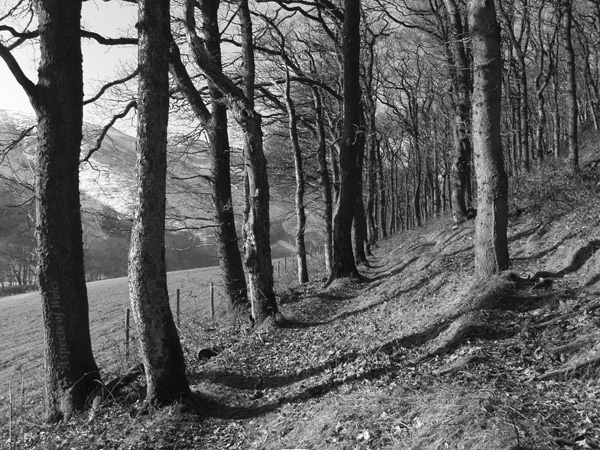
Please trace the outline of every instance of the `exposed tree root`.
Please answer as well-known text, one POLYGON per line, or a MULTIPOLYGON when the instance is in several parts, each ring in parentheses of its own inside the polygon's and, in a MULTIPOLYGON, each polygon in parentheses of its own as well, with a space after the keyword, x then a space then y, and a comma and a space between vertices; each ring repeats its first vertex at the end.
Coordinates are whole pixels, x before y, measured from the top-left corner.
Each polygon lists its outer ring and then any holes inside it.
POLYGON ((569 343, 549 349, 550 352, 556 355, 563 354, 570 354, 580 350, 590 345, 597 344, 595 343, 600 342, 600 332, 594 332, 579 337, 573 341, 569 343))
POLYGON ((580 362, 572 364, 568 364, 565 366, 559 369, 545 373, 538 378, 540 380, 545 380, 562 378, 566 378, 570 376, 575 376, 581 374, 585 370, 592 370, 596 369, 600 364, 600 354, 597 354, 592 357, 580 362))
POLYGON ((448 375, 456 373, 473 363, 481 361, 484 358, 478 355, 468 355, 459 358, 451 364, 439 370, 434 372, 434 375, 442 376, 443 375, 448 375))
POLYGON ((481 318, 481 314, 475 310, 460 317, 451 323, 449 327, 443 331, 434 339, 427 344, 426 350, 427 354, 425 357, 429 357, 444 354, 454 349, 465 339, 480 331, 484 328, 484 323, 481 318))

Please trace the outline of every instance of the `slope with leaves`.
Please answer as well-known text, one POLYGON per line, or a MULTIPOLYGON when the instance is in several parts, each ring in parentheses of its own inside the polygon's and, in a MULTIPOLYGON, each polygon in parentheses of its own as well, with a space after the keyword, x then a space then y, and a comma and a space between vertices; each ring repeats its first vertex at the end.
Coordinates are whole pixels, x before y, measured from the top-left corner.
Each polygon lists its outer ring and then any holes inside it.
POLYGON ((485 280, 473 279, 473 222, 468 222, 454 231, 448 219, 440 219, 424 230, 405 232, 381 243, 365 272, 370 282, 339 280, 323 291, 321 281, 292 287, 289 281, 279 279, 281 308, 287 320, 286 326, 249 332, 224 322, 220 324, 198 322, 196 332, 185 338, 188 348, 211 348, 219 355, 211 359, 188 357, 189 377, 196 393, 193 399, 181 405, 136 417, 144 381, 139 379, 107 399, 90 417, 51 429, 30 427, 25 442, 32 448, 111 448, 270 449, 293 448, 328 449, 417 449, 600 448, 600 384, 598 380, 600 321, 600 228, 597 175, 590 173, 575 181, 551 164, 532 175, 516 180, 510 234, 512 272, 485 280))

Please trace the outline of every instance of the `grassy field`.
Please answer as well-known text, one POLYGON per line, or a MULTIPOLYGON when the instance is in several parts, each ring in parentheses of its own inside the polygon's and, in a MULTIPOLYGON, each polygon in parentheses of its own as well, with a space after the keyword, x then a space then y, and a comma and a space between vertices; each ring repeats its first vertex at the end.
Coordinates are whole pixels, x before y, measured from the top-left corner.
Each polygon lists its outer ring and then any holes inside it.
MULTIPOLYGON (((0 417, 6 413, 10 394, 23 391, 24 396, 40 390, 43 385, 43 373, 44 369, 43 348, 44 333, 42 323, 42 312, 39 294, 36 292, 0 298, 0 351, 0 417)), ((97 362, 104 374, 113 372, 128 362, 125 358, 125 319, 129 301, 127 278, 118 278, 88 283, 88 292, 90 307, 90 326, 94 352, 97 362)), ((191 322, 203 318, 210 318, 210 282, 215 283, 214 294, 216 314, 222 313, 225 307, 222 293, 219 267, 213 267, 168 273, 168 284, 172 307, 175 315, 176 291, 180 289, 180 306, 182 331, 191 322)), ((136 333, 132 317, 131 322, 132 337, 136 333)), ((136 349, 133 345, 130 353, 135 356, 136 349)))

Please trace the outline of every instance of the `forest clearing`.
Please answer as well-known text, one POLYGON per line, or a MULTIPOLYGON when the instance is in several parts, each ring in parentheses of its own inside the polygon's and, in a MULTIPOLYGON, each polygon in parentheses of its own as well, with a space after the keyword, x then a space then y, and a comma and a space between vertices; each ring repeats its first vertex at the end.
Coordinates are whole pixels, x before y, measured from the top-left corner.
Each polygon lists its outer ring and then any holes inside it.
MULTIPOLYGON (((279 284, 278 297, 286 325, 250 331, 223 320, 214 323, 198 321, 194 334, 182 334, 193 400, 137 415, 145 397, 142 377, 114 392, 103 404, 65 424, 49 425, 43 422, 37 397, 27 390, 19 398, 19 379, 13 381, 13 448, 166 449, 272 449, 295 448, 320 449, 555 449, 600 448, 600 385, 598 379, 600 316, 600 215, 596 182, 576 183, 557 169, 545 168, 536 176, 522 177, 514 193, 530 192, 531 199, 519 201, 523 212, 511 219, 509 237, 514 273, 523 277, 545 270, 553 283, 517 282, 503 275, 473 284, 473 223, 469 221, 454 231, 447 216, 431 222, 425 229, 398 234, 380 244, 364 273, 371 281, 339 280, 324 290, 322 280, 298 286, 293 280, 279 284), (219 353, 214 358, 198 360, 196 351, 208 347, 219 353), (470 317, 460 333, 453 333, 460 318, 470 317)), ((115 347, 106 346, 99 351, 98 360, 106 360, 115 347)), ((4 417, 2 441, 6 443, 7 423, 4 417)))

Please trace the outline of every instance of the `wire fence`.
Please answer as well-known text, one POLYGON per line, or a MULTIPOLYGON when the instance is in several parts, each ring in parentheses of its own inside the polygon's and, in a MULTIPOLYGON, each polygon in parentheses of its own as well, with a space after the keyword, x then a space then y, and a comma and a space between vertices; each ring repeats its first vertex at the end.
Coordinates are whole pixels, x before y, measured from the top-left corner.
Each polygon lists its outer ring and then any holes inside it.
MULTIPOLYGON (((171 295, 170 302, 174 320, 182 336, 196 331, 190 329, 206 325, 212 322, 221 320, 230 314, 229 301, 224 285, 220 283, 198 280, 193 283, 194 287, 178 288, 171 295)), ((273 260, 273 268, 274 284, 277 292, 298 283, 297 275, 298 269, 297 257, 293 256, 273 260)), ((325 274, 325 258, 324 253, 313 247, 307 254, 307 266, 310 279, 321 279, 325 274)), ((130 310, 128 307, 125 312, 125 351, 128 360, 131 341, 135 340, 137 332, 132 322, 130 310)))

